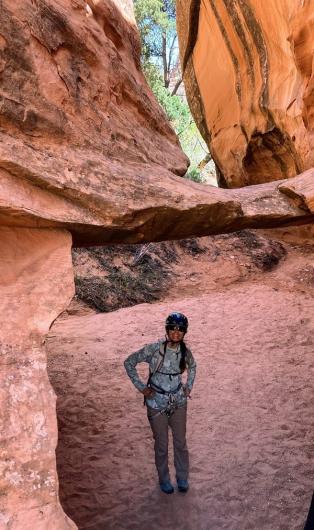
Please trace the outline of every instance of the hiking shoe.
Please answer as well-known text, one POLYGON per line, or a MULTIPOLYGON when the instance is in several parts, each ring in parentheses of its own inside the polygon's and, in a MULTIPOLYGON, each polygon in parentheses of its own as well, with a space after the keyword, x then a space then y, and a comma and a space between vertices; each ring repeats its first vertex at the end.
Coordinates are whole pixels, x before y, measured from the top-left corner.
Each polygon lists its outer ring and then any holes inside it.
POLYGON ((182 480, 178 479, 177 481, 178 491, 181 492, 187 492, 189 488, 189 485, 187 480, 182 480))
POLYGON ((167 494, 172 494, 174 491, 174 489, 170 481, 165 481, 167 482, 162 482, 160 483, 160 487, 161 491, 167 494))

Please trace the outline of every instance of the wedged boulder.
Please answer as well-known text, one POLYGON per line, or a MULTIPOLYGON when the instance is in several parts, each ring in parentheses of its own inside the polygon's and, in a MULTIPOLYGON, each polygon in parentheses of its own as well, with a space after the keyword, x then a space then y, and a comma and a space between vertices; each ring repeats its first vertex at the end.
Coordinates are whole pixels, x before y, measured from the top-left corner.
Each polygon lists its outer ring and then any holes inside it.
MULTIPOLYGON (((314 221, 307 201, 293 200, 291 194, 286 195, 282 181, 230 190, 201 185, 169 174, 166 169, 157 166, 155 174, 144 164, 135 164, 130 168, 117 162, 114 168, 103 169, 105 163, 91 150, 86 160, 86 152, 77 150, 71 164, 74 179, 78 179, 79 185, 69 182, 64 162, 66 155, 63 147, 55 148, 53 157, 43 153, 38 154, 18 140, 11 140, 11 146, 3 146, 0 165, 7 168, 1 172, 0 224, 28 227, 54 227, 65 228, 71 232, 74 246, 85 246, 110 243, 139 243, 222 233, 247 228, 276 227, 286 224, 298 224, 314 221), (84 182, 84 171, 86 167, 90 169, 84 182), (15 177, 20 172, 28 177, 15 177)), ((308 196, 314 197, 314 179, 308 177, 314 174, 314 170, 310 170, 297 178, 299 191, 306 186, 308 196)))
POLYGON ((279 185, 279 190, 283 193, 292 198, 296 204, 300 206, 300 208, 311 211, 314 215, 314 197, 313 190, 314 170, 308 170, 301 175, 293 179, 285 181, 279 185))
POLYGON ((74 286, 71 256, 71 237, 66 231, 45 229, 28 229, 0 227, 0 311, 1 315, 0 344, 0 528, 16 530, 70 530, 76 527, 63 512, 58 500, 58 479, 56 471, 55 450, 57 443, 56 398, 47 375, 44 339, 53 321, 68 305, 74 293, 74 286))
POLYGON ((217 165, 221 187, 237 187, 293 177, 314 165, 314 120, 313 116, 314 90, 313 59, 314 5, 312 1, 278 0, 276 4, 254 0, 203 0, 177 0, 177 21, 181 58, 187 95, 192 111, 217 165))

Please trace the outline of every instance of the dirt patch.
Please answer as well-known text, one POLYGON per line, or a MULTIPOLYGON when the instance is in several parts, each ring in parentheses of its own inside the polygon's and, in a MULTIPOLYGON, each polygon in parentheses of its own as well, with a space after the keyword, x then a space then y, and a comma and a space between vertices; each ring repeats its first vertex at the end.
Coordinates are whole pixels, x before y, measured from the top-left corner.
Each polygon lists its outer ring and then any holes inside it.
POLYGON ((234 234, 236 238, 238 238, 239 243, 238 248, 251 258, 253 264, 259 269, 266 271, 270 271, 286 256, 287 252, 282 243, 262 236, 252 231, 244 230, 234 234))
MULTIPOLYGON (((57 457, 61 502, 66 512, 77 524, 80 530, 137 530, 141 528, 172 530, 178 528, 185 530, 302 530, 313 490, 314 456, 313 431, 313 298, 306 293, 299 293, 252 282, 231 285, 222 290, 187 298, 180 292, 181 298, 167 303, 143 304, 109 313, 59 319, 53 327, 47 341, 49 354, 49 375, 58 398, 57 403, 59 430, 57 457), (168 496, 160 492, 154 464, 153 442, 141 394, 135 390, 125 373, 123 361, 129 353, 163 335, 165 317, 174 308, 189 315, 190 325, 187 340, 197 360, 197 373, 188 415, 188 441, 190 453, 190 491, 184 496, 177 493, 168 496)), ((170 451, 171 475, 174 480, 172 447, 170 451)), ((141 373, 144 381, 147 374, 144 365, 141 373)))
POLYGON ((304 286, 310 286, 314 287, 314 266, 308 265, 307 266, 302 268, 296 273, 295 278, 295 279, 304 284, 304 286))
POLYGON ((151 303, 166 298, 182 282, 190 283, 195 291, 196 284, 203 284, 195 279, 203 277, 206 291, 213 288, 221 281, 228 284, 239 280, 243 281, 260 271, 267 272, 273 270, 286 256, 290 244, 284 245, 280 242, 260 234, 256 231, 243 230, 234 234, 200 238, 195 238, 173 242, 153 243, 145 245, 122 245, 110 247, 98 247, 86 249, 74 249, 73 256, 77 299, 82 301, 90 307, 99 312, 108 312, 146 302, 151 303))
POLYGON ((206 240, 204 239, 206 238, 201 239, 193 238, 195 239, 190 239, 182 240, 178 241, 178 245, 188 254, 192 255, 193 256, 197 256, 195 255, 206 253, 208 246, 209 245, 202 246, 206 240))
POLYGON ((170 264, 174 263, 177 258, 172 243, 160 243, 160 244, 140 246, 136 245, 119 246, 84 249, 74 249, 73 254, 76 291, 76 296, 86 304, 98 311, 103 312, 113 311, 119 308, 131 306, 141 303, 159 300, 162 292, 166 290, 171 272, 170 264))

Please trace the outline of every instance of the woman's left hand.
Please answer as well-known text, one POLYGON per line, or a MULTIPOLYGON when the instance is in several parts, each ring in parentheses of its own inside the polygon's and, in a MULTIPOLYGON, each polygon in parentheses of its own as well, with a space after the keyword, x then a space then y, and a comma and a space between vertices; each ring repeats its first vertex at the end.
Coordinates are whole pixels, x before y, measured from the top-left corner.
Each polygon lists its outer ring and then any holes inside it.
POLYGON ((185 387, 184 390, 184 394, 186 397, 190 397, 190 389, 187 387, 185 387))

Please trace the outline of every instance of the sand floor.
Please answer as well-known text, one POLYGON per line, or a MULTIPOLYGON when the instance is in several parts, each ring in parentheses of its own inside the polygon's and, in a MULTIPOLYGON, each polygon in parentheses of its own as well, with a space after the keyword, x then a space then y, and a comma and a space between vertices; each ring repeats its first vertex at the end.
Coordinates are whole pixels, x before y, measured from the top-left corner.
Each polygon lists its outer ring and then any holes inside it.
POLYGON ((233 285, 226 289, 169 303, 144 304, 110 313, 79 316, 66 316, 56 321, 47 340, 49 355, 49 375, 58 397, 59 439, 57 454, 61 501, 65 510, 81 530, 176 530, 302 530, 314 487, 314 400, 313 295, 305 292, 294 293, 288 290, 252 282, 233 285), (152 438, 141 396, 133 387, 123 368, 123 360, 131 352, 163 335, 163 321, 170 310, 179 310, 188 315, 191 324, 187 339, 198 363, 197 375, 188 414, 188 440, 191 460, 190 491, 186 494, 165 495, 159 491, 154 463, 152 438))

